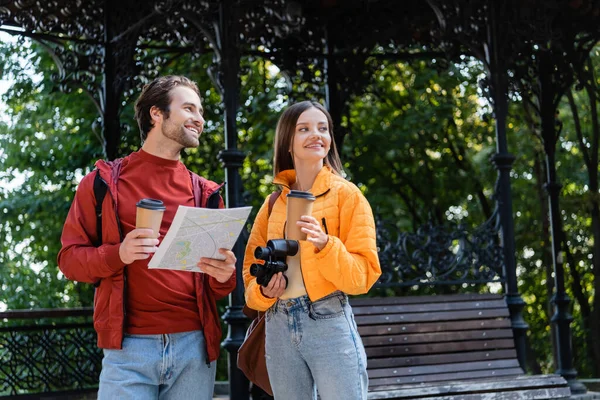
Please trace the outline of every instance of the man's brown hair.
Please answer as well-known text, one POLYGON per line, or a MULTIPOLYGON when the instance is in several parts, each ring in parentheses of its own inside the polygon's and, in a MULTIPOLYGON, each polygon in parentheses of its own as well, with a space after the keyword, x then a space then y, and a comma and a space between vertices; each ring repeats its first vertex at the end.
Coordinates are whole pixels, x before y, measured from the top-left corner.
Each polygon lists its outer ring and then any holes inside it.
POLYGON ((142 143, 146 140, 148 133, 154 126, 150 113, 150 109, 154 106, 163 112, 165 119, 169 118, 170 109, 169 108, 171 101, 170 91, 174 88, 180 86, 188 87, 195 91, 200 98, 199 90, 197 84, 184 76, 170 75, 157 78, 144 86, 140 95, 135 104, 135 118, 138 122, 142 143))
POLYGON ((317 102, 311 101, 304 101, 294 104, 287 108, 282 114, 277 125, 275 137, 274 160, 273 166, 275 175, 282 171, 289 169, 294 169, 293 155, 290 151, 295 133, 298 119, 303 112, 311 108, 315 108, 322 112, 326 116, 328 124, 328 129, 331 140, 331 147, 324 161, 325 165, 329 165, 336 173, 341 174, 342 168, 342 164, 338 154, 333 134, 333 124, 331 116, 324 106, 317 102))

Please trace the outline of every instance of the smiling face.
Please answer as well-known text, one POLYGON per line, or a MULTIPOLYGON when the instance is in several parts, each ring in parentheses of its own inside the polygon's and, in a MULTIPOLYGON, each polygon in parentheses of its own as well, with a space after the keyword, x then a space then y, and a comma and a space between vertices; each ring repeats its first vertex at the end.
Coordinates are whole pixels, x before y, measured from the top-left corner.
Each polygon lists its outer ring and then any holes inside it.
POLYGON ((294 169, 300 166, 304 166, 303 162, 308 162, 307 167, 314 168, 327 164, 337 175, 342 173, 342 165, 333 140, 333 122, 327 110, 320 103, 311 101, 301 101, 290 106, 284 110, 279 119, 276 129, 274 148, 273 170, 275 175, 286 170, 294 169), (315 161, 319 164, 310 164, 315 161), (304 140, 308 146, 304 146, 304 140))
POLYGON ((328 119, 323 112, 313 106, 305 111, 298 117, 290 150, 296 167, 303 164, 312 165, 318 162, 322 168, 323 160, 326 158, 331 146, 332 139, 329 128, 328 119))
POLYGON ((203 117, 203 110, 200 99, 197 93, 189 87, 181 86, 177 86, 170 91, 171 101, 169 105, 168 113, 164 113, 160 112, 160 129, 164 138, 176 143, 183 148, 193 148, 199 146, 199 137, 202 132, 205 121, 203 117))

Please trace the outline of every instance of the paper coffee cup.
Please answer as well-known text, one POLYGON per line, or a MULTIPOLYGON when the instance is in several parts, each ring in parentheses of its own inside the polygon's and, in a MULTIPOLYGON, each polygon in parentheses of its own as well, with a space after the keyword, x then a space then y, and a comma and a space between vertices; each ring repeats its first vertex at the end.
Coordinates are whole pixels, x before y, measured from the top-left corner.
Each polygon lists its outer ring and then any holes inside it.
POLYGON ((166 208, 161 200, 146 198, 141 200, 135 205, 137 206, 136 217, 136 228, 144 228, 153 230, 152 238, 159 238, 161 224, 164 212, 166 208))
POLYGON ((291 190, 287 197, 287 212, 286 235, 286 239, 297 240, 305 240, 307 235, 301 231, 296 222, 304 215, 311 215, 314 201, 316 199, 314 195, 308 192, 295 190, 291 190))
MULTIPOLYGON (((306 240, 307 235, 301 231, 297 223, 301 216, 306 215, 311 215, 315 198, 315 196, 308 192, 291 190, 287 197, 287 209, 286 238, 292 240, 306 240)), ((289 256, 285 259, 288 265, 288 270, 284 273, 288 279, 288 284, 286 289, 280 298, 284 299, 291 298, 295 298, 307 294, 303 279, 301 267, 301 259, 300 252, 294 256, 289 256)))

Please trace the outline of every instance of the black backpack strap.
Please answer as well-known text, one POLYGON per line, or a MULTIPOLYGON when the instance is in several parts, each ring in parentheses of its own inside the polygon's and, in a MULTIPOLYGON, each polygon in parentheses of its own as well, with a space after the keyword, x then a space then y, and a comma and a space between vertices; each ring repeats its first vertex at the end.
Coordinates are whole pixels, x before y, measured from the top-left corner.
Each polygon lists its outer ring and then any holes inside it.
POLYGON ((107 185, 100 176, 99 170, 96 170, 96 174, 94 179, 94 183, 93 187, 96 205, 95 204, 96 223, 96 227, 97 239, 94 244, 95 248, 102 244, 102 205, 106 194, 108 189, 107 185))
POLYGON ((216 191, 210 195, 207 201, 206 208, 215 209, 219 209, 221 197, 218 191, 216 191))

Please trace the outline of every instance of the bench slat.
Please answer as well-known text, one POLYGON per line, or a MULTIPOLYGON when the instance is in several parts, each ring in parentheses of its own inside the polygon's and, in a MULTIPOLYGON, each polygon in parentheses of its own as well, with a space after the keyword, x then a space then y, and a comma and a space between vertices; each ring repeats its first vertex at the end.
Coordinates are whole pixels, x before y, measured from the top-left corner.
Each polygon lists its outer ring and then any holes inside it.
POLYGON ((510 320, 506 319, 487 319, 485 320, 462 320, 459 325, 455 322, 425 322, 417 324, 400 324, 378 325, 358 325, 358 329, 360 334, 363 338, 367 336, 386 334, 411 333, 446 332, 456 330, 510 328, 511 326, 510 320))
MULTIPOLYGON (((367 367, 370 369, 425 365, 443 364, 452 362, 457 357, 454 353, 448 354, 420 355, 409 357, 379 358, 368 359, 367 367)), ((461 354, 461 358, 463 362, 492 360, 503 359, 516 359, 516 349, 502 350, 484 351, 470 352, 461 354)))
POLYGON ((569 388, 562 387, 564 388, 543 388, 537 389, 517 390, 508 392, 496 393, 484 393, 455 396, 445 396, 438 399, 443 400, 531 400, 562 399, 570 398, 570 392, 569 388))
POLYGON ((459 363, 415 366, 395 368, 377 369, 369 369, 368 373, 369 379, 378 378, 404 376, 415 376, 453 372, 473 371, 484 370, 492 370, 508 368, 519 368, 518 360, 495 360, 493 361, 486 361, 459 363))
POLYGON ((543 388, 537 389, 515 390, 510 391, 472 394, 467 394, 447 395, 437 394, 430 396, 423 394, 420 389, 413 389, 393 394, 389 392, 369 392, 368 397, 369 400, 391 399, 398 400, 428 399, 445 400, 525 400, 569 399, 571 393, 569 387, 559 387, 555 388, 543 388))
POLYGON ((421 354, 455 353, 459 352, 488 350, 497 349, 509 349, 514 348, 514 340, 510 339, 494 339, 486 341, 466 342, 431 344, 401 345, 381 347, 369 347, 365 349, 368 358, 396 356, 403 356, 421 354))
POLYGON ((387 378, 377 378, 369 381, 369 387, 375 390, 377 386, 390 385, 399 385, 411 383, 426 382, 439 382, 460 380, 480 378, 489 378, 496 377, 517 376, 523 374, 522 368, 507 368, 505 369, 470 371, 461 371, 428 375, 410 376, 387 378))
POLYGON ((405 314, 355 316, 356 323, 359 325, 365 325, 386 324, 404 322, 408 323, 415 322, 449 321, 493 318, 505 318, 509 317, 509 312, 507 308, 501 309, 488 309, 476 310, 454 311, 449 311, 437 313, 405 314))
POLYGON ((354 306, 353 311, 354 315, 395 314, 400 313, 404 314, 443 311, 474 310, 500 308, 506 308, 506 302, 502 299, 487 301, 450 302, 418 304, 402 305, 384 305, 354 306))
MULTIPOLYGON (((504 393, 509 393, 517 388, 521 390, 528 389, 533 391, 543 388, 553 391, 547 398, 566 398, 570 392, 564 381, 560 376, 552 375, 539 375, 535 376, 521 376, 508 379, 504 378, 500 378, 495 380, 465 381, 458 381, 451 383, 439 384, 405 385, 399 388, 381 386, 368 394, 368 400, 397 399, 416 399, 429 398, 442 399, 453 399, 455 394, 457 398, 463 399, 469 393, 476 393, 489 395, 494 396, 504 393)), ((487 397, 484 399, 494 399, 497 397, 487 397)))
POLYGON ((445 342, 473 340, 484 340, 502 338, 513 338, 512 330, 506 329, 501 330, 481 330, 441 332, 422 334, 394 335, 388 335, 372 336, 363 338, 363 343, 365 347, 372 346, 388 346, 394 344, 436 343, 445 342))
POLYGON ((504 299, 503 295, 499 294, 475 294, 462 294, 440 295, 416 296, 388 297, 373 297, 351 298, 350 303, 352 307, 364 305, 380 305, 411 304, 439 303, 441 302, 457 302, 473 300, 491 300, 504 299))

